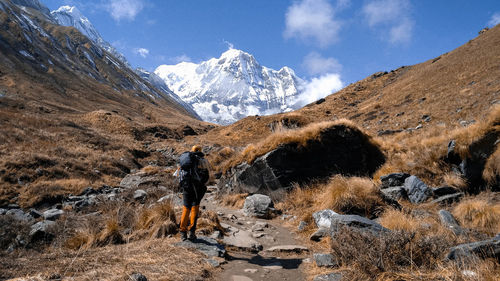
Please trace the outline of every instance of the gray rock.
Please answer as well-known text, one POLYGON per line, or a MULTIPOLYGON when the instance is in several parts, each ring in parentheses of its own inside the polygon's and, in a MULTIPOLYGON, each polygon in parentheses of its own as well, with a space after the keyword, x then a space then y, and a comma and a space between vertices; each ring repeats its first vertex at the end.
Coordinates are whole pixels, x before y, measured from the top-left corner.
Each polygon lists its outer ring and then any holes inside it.
POLYGON ((182 198, 182 194, 174 193, 176 194, 170 194, 162 197, 156 202, 160 203, 164 201, 169 201, 175 206, 182 206, 183 204, 182 198))
POLYGON ((147 197, 147 192, 141 189, 139 189, 135 191, 133 195, 133 199, 137 201, 144 201, 147 197))
POLYGON ((450 260, 463 261, 469 258, 473 258, 475 256, 482 258, 493 258, 500 259, 500 238, 496 236, 494 238, 477 242, 462 244, 451 248, 446 257, 446 259, 450 260))
POLYGON ((121 182, 120 183, 120 187, 127 189, 138 188, 144 187, 147 186, 156 186, 161 183, 160 182, 160 181, 157 177, 148 175, 144 173, 140 172, 140 173, 133 174, 129 174, 123 178, 121 182))
POLYGON ((132 281, 147 281, 148 279, 143 274, 139 273, 133 273, 129 276, 129 280, 132 281))
POLYGON ((279 246, 274 246, 265 250, 266 252, 270 252, 289 253, 299 253, 308 252, 309 250, 307 247, 299 245, 281 245, 279 246))
POLYGON ((187 248, 196 250, 210 257, 223 257, 227 254, 224 245, 218 244, 216 240, 206 237, 198 237, 194 242, 188 241, 190 240, 179 242, 174 244, 174 246, 187 248))
POLYGON ((215 239, 219 239, 224 237, 222 233, 219 231, 214 231, 210 236, 210 238, 215 239))
POLYGON ((55 209, 49 209, 43 213, 43 216, 45 220, 53 220, 51 221, 57 220, 60 216, 64 214, 64 212, 63 210, 55 209))
POLYGON ((330 273, 328 274, 318 275, 314 277, 313 281, 341 281, 342 279, 342 274, 340 273, 330 273))
POLYGON ((390 173, 392 174, 385 175, 380 177, 382 184, 380 188, 382 189, 390 187, 398 186, 402 186, 404 184, 406 177, 407 179, 410 175, 411 174, 403 173, 390 173))
POLYGON ((302 231, 307 227, 307 223, 304 221, 300 221, 298 227, 298 231, 302 231))
POLYGON ((313 213, 313 217, 317 227, 320 228, 330 228, 332 219, 333 217, 338 215, 338 213, 334 212, 335 211, 328 209, 326 209, 313 213))
POLYGON ((49 221, 45 220, 47 221, 41 221, 31 226, 31 229, 29 235, 32 242, 36 241, 45 240, 51 240, 54 236, 54 234, 50 233, 50 229, 56 225, 57 224, 53 221, 49 221))
POLYGON ((450 229, 457 235, 463 234, 464 230, 460 227, 458 223, 451 213, 446 210, 443 209, 438 212, 438 214, 442 225, 450 229))
POLYGON ((430 202, 433 203, 434 203, 442 205, 449 205, 456 202, 460 201, 464 195, 464 193, 460 193, 451 194, 442 196, 430 202))
POLYGON ((317 266, 320 267, 336 267, 340 265, 338 263, 335 259, 334 261, 333 255, 329 254, 315 253, 313 256, 317 266))
POLYGON ((406 190, 403 186, 396 186, 394 187, 389 187, 381 190, 381 191, 383 194, 383 195, 392 200, 397 201, 400 199, 406 199, 408 198, 406 190))
POLYGON ((411 176, 405 179, 404 187, 408 195, 410 202, 417 204, 426 201, 432 194, 432 189, 431 189, 417 177, 415 176, 411 176))
POLYGON ((434 198, 438 198, 446 195, 455 194, 460 192, 459 190, 453 187, 447 186, 441 186, 443 187, 433 188, 432 189, 432 193, 434 198))
POLYGON ((259 194, 255 194, 247 197, 244 204, 243 211, 245 215, 253 217, 262 218, 271 218, 273 211, 273 203, 270 197, 266 195, 259 194))
POLYGON ((6 209, 0 208, 0 215, 5 215, 7 211, 6 209))
POLYGON ((315 241, 321 241, 322 238, 330 235, 330 230, 331 229, 322 227, 323 228, 320 228, 314 233, 310 236, 310 240, 315 241))
POLYGON ((213 267, 219 267, 221 265, 220 262, 214 259, 207 259, 209 258, 205 259, 204 260, 213 267))
POLYGON ((390 231, 374 221, 357 215, 338 215, 333 217, 330 232, 332 239, 335 239, 335 236, 342 227, 349 227, 352 229, 359 231, 369 231, 375 234, 378 234, 382 232, 390 232, 390 231))
POLYGON ((39 211, 34 209, 30 209, 29 215, 30 214, 33 218, 37 219, 35 218, 39 218, 43 216, 43 215, 44 214, 39 211))
POLYGON ((229 248, 247 252, 256 253, 263 249, 263 246, 258 242, 253 239, 251 232, 237 229, 238 230, 233 231, 223 238, 224 244, 229 248))
POLYGON ((20 206, 17 204, 8 204, 7 209, 20 209, 20 206))
POLYGON ((16 220, 23 221, 29 221, 33 219, 33 217, 22 210, 20 209, 10 209, 6 211, 5 215, 10 215, 16 219, 16 220))

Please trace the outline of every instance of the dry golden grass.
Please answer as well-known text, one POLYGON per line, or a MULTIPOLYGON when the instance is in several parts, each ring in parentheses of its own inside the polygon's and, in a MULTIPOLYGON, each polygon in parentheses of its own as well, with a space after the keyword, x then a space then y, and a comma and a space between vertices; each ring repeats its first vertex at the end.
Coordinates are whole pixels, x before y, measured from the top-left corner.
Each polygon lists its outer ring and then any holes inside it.
MULTIPOLYGON (((490 184, 494 184, 495 182, 500 180, 500 145, 499 147, 498 145, 496 150, 493 154, 488 160, 486 164, 485 168, 483 172, 483 177, 489 185, 490 184)), ((497 184, 499 184, 498 181, 497 184)))
POLYGON ((443 176, 443 180, 445 185, 455 187, 461 190, 466 190, 467 188, 467 183, 465 179, 459 175, 453 172, 449 172, 451 173, 448 173, 443 176))
POLYGON ((146 230, 162 224, 169 221, 175 224, 176 222, 176 215, 172 203, 168 201, 165 201, 155 205, 151 208, 145 208, 140 211, 136 224, 136 229, 146 230))
POLYGON ((207 235, 212 233, 215 231, 220 231, 223 235, 225 232, 224 228, 221 225, 218 216, 215 212, 211 211, 201 211, 199 217, 197 224, 197 231, 204 235, 207 235))
POLYGON ((60 201, 63 195, 71 194, 79 194, 82 190, 91 185, 88 179, 60 179, 59 180, 45 181, 40 181, 35 184, 27 186, 24 190, 19 197, 19 201, 20 205, 26 208, 32 206, 36 206, 42 202, 51 201, 55 202, 60 201))
POLYGON ((373 181, 367 178, 351 177, 345 177, 338 175, 329 180, 327 183, 321 183, 313 184, 307 187, 296 187, 288 194, 283 202, 278 207, 296 215, 302 220, 308 222, 312 222, 312 214, 317 211, 324 209, 331 209, 337 212, 347 214, 356 214, 371 218, 375 216, 381 212, 385 206, 379 195, 379 192, 373 181))
POLYGON ((135 272, 143 273, 149 280, 205 280, 210 279, 210 274, 213 270, 204 259, 202 254, 172 245, 177 239, 167 239, 158 239, 144 240, 121 245, 111 245, 104 247, 77 251, 61 249, 47 249, 42 252, 29 251, 25 253, 9 254, 0 256, 0 268, 2 268, 2 278, 12 278, 21 277, 25 280, 33 276, 39 276, 41 280, 47 280, 50 276, 58 274, 65 279, 80 280, 128 280, 128 276, 135 272), (30 266, 26 266, 26 256, 30 256, 30 266))
POLYGON ((220 200, 220 201, 224 206, 229 207, 235 209, 239 209, 243 208, 246 197, 248 197, 249 193, 244 193, 240 194, 225 194, 221 195, 223 196, 220 200))
POLYGON ((464 200, 454 207, 453 214, 463 226, 476 229, 488 234, 493 235, 500 232, 500 204, 497 202, 489 202, 488 200, 479 198, 471 198, 464 200))

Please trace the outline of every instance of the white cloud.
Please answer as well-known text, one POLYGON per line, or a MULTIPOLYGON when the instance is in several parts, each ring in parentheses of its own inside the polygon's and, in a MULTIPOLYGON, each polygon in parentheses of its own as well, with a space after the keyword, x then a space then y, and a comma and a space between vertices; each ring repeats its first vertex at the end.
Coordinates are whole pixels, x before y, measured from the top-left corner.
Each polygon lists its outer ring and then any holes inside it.
POLYGON ((177 64, 177 63, 186 62, 190 62, 193 60, 190 57, 185 54, 183 54, 178 56, 177 56, 170 59, 173 62, 177 64))
POLYGON ((322 57, 319 53, 315 52, 311 52, 304 58, 303 65, 306 69, 310 75, 325 74, 325 73, 340 72, 343 66, 334 58, 329 57, 329 58, 322 57))
POLYGON ((109 0, 105 5, 106 9, 111 15, 114 20, 119 21, 123 19, 131 21, 135 19, 136 15, 144 8, 144 0, 109 0))
POLYGON ((136 48, 132 51, 136 54, 139 55, 144 58, 146 58, 149 54, 149 50, 145 48, 136 48))
POLYGON ((489 22, 488 23, 489 26, 492 27, 497 26, 495 25, 500 24, 500 12, 497 12, 493 14, 489 22))
POLYGON ((298 98, 296 102, 296 106, 303 106, 310 103, 327 96, 343 88, 344 84, 341 80, 340 75, 336 73, 330 73, 321 76, 312 78, 304 87, 302 92, 298 98))
POLYGON ((233 49, 234 49, 234 44, 228 41, 224 40, 223 39, 223 43, 227 45, 228 50, 233 49))
POLYGON ((336 8, 333 7, 328 0, 302 0, 291 5, 287 10, 285 17, 286 28, 284 34, 285 38, 297 38, 306 41, 312 40, 319 44, 320 47, 325 47, 337 41, 339 32, 342 24, 340 20, 335 19, 335 9, 340 9, 346 7, 350 1, 346 0, 338 0, 336 8))
POLYGON ((388 41, 395 44, 398 43, 406 43, 411 40, 414 23, 410 15, 411 7, 409 0, 374 0, 368 2, 363 6, 362 10, 368 25, 382 33, 382 37, 388 41))

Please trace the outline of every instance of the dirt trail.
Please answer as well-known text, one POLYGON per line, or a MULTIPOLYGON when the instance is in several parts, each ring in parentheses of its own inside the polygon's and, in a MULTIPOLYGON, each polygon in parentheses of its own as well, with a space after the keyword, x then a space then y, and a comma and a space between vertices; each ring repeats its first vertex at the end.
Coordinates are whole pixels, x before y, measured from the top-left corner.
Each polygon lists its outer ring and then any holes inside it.
POLYGON ((253 281, 263 280, 267 281, 278 280, 306 280, 301 270, 305 262, 310 262, 310 253, 305 249, 300 247, 300 242, 294 238, 294 233, 280 225, 282 221, 278 218, 272 220, 268 220, 246 217, 241 210, 230 209, 220 206, 216 201, 213 194, 207 194, 203 200, 202 205, 208 209, 216 212, 221 220, 222 226, 231 230, 225 238, 227 254, 227 262, 221 266, 222 272, 215 276, 215 280, 232 281, 253 281), (277 246, 292 246, 285 249, 271 250, 277 246))

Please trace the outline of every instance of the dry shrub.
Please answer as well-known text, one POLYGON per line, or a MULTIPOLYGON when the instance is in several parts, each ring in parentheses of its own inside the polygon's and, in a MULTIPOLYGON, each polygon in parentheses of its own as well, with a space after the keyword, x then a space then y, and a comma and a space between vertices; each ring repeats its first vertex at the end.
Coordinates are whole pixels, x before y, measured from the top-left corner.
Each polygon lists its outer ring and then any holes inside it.
POLYGON ((105 246, 111 244, 121 244, 125 243, 125 242, 121 233, 121 228, 116 218, 111 218, 107 220, 105 224, 105 228, 100 232, 97 238, 96 245, 99 246, 105 246))
POLYGON ((85 188, 91 185, 89 181, 85 179, 57 179, 59 180, 45 181, 40 181, 25 187, 25 191, 19 196, 19 202, 22 207, 31 207, 46 203, 51 204, 61 202, 63 196, 69 194, 78 194, 85 188))
POLYGON ((466 190, 467 188, 467 183, 465 179, 459 175, 455 173, 451 172, 444 175, 443 179, 445 184, 449 186, 455 187, 461 190, 466 190))
POLYGON ((234 149, 230 147, 226 146, 215 153, 208 156, 209 161, 214 169, 216 171, 220 171, 224 163, 230 159, 236 153, 234 149))
POLYGON ((496 203, 492 203, 484 199, 476 198, 468 199, 461 202, 453 209, 453 214, 460 222, 464 226, 470 228, 474 228, 490 235, 493 235, 500 232, 500 204, 496 203))
POLYGON ((176 218, 174 209, 172 203, 169 201, 165 201, 155 205, 151 208, 147 208, 141 211, 136 222, 135 230, 145 230, 149 232, 150 236, 155 236, 159 233, 170 234, 175 234, 177 231, 177 227, 174 229, 171 224, 167 224, 170 222, 174 225, 176 225, 176 218), (171 232, 170 233, 162 232, 163 230, 171 232))
POLYGON ((238 209, 239 209, 243 208, 245 200, 248 196, 250 194, 246 193, 243 193, 239 194, 224 194, 221 200, 222 205, 233 208, 238 209))
POLYGON ((418 230, 421 226, 421 221, 410 215, 402 211, 393 209, 386 209, 379 218, 379 223, 383 226, 391 230, 397 231, 414 232, 418 230))
POLYGON ((376 217, 385 205, 381 199, 379 192, 373 181, 367 178, 353 177, 349 178, 337 175, 328 182, 324 188, 325 192, 321 197, 322 205, 320 205, 321 209, 329 208, 341 213, 352 214, 356 214, 371 218, 376 217))
POLYGON ((414 233, 402 231, 395 231, 388 234, 381 234, 377 235, 367 231, 360 231, 348 227, 344 227, 335 235, 335 239, 332 239, 332 247, 333 255, 337 257, 342 265, 349 266, 356 270, 359 278, 358 280, 374 280, 375 276, 379 275, 385 272, 401 272, 409 269, 416 270, 432 270, 436 269, 445 252, 453 244, 443 237, 434 235, 422 237, 416 236, 414 233))
POLYGON ((491 155, 486 164, 483 173, 483 179, 485 179, 488 184, 492 185, 496 184, 499 185, 500 183, 500 146, 498 146, 495 152, 491 155))
POLYGON ((158 166, 155 166, 149 165, 142 168, 141 171, 142 172, 148 175, 154 175, 159 173, 163 170, 158 166))
POLYGON ((198 219, 197 226, 197 230, 204 235, 207 235, 215 231, 220 231, 223 235, 225 231, 224 229, 221 225, 218 216, 215 212, 211 211, 202 211, 198 219))

